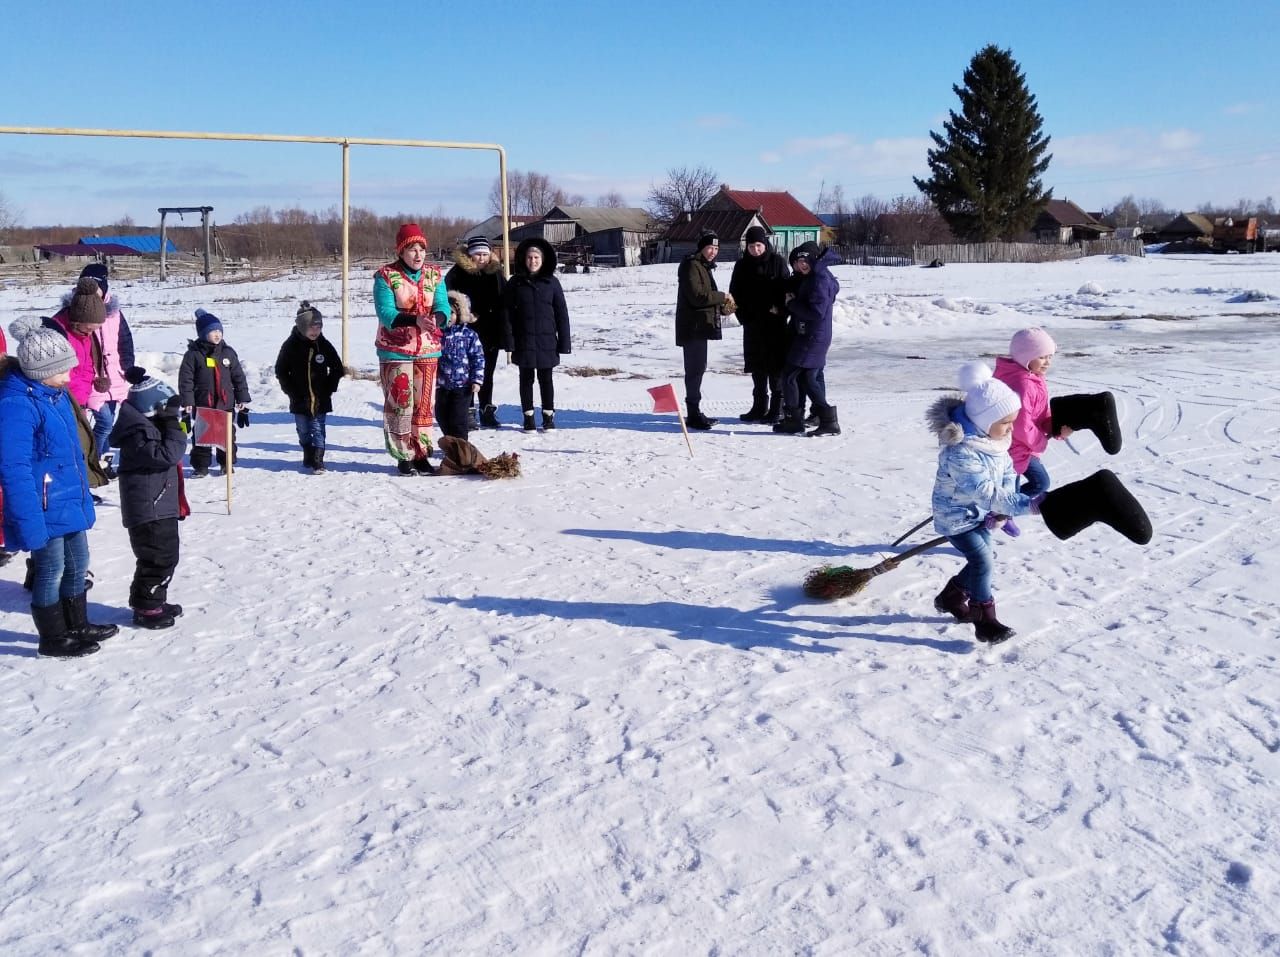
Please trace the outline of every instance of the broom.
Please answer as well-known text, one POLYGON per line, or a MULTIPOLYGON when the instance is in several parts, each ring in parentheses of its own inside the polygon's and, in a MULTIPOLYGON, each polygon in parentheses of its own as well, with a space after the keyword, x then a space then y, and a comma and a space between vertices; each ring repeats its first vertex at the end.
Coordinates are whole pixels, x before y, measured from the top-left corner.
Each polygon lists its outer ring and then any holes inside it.
POLYGON ((827 601, 853 596, 863 590, 872 579, 895 568, 904 561, 946 542, 946 537, 938 537, 916 546, 902 553, 890 557, 869 568, 857 569, 847 566, 835 566, 825 565, 808 573, 803 584, 804 594, 810 598, 827 601))

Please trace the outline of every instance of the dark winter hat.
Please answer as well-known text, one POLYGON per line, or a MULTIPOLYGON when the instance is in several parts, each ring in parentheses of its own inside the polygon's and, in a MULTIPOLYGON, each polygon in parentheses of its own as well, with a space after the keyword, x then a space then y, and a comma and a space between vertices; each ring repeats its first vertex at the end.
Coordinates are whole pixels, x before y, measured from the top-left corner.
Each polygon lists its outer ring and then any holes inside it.
POLYGON ((473 255, 479 252, 492 253, 492 248, 488 240, 481 236, 476 236, 468 240, 466 250, 469 255, 473 255))
POLYGON ((421 243, 426 249, 430 248, 425 235, 417 223, 406 223, 399 227, 396 237, 396 251, 398 255, 406 247, 414 243, 421 243))
POLYGON ((717 234, 711 230, 707 230, 698 238, 697 249, 699 252, 703 249, 709 246, 719 247, 719 239, 717 234))
POLYGON ((307 301, 303 301, 296 314, 295 325, 299 332, 304 333, 314 327, 323 327, 323 317, 319 310, 307 301))
POLYGON ((106 313, 105 305, 96 280, 91 277, 86 276, 79 279, 67 308, 68 322, 74 324, 100 325, 105 321, 106 313))
POLYGON ((169 399, 177 393, 163 380, 148 375, 144 369, 133 365, 124 375, 131 385, 126 401, 144 415, 151 415, 165 406, 169 399))
POLYGON ((965 393, 964 410, 970 421, 986 435, 994 423, 1020 410, 1021 403, 1017 394, 1001 381, 994 378, 991 369, 980 360, 962 365, 958 375, 958 384, 965 393))
POLYGON ((789 257, 789 261, 792 266, 800 259, 804 259, 810 262, 811 264, 819 258, 820 248, 817 243, 810 241, 804 243, 792 250, 789 257))
POLYGON ((224 331, 221 322, 218 317, 200 308, 195 309, 195 321, 198 339, 206 339, 209 333, 215 331, 221 332, 224 331))
POLYGON ((16 355, 21 371, 30 379, 39 381, 68 371, 78 365, 78 360, 67 338, 55 329, 41 326, 19 330, 16 323, 11 328, 11 332, 25 331, 17 346, 16 355))
POLYGON ((768 233, 762 226, 756 225, 749 228, 745 234, 745 240, 747 244, 758 242, 762 243, 767 242, 768 233))
POLYGON ((108 270, 106 264, 95 262, 86 265, 80 274, 80 278, 87 277, 94 279, 105 298, 109 287, 108 280, 108 270))

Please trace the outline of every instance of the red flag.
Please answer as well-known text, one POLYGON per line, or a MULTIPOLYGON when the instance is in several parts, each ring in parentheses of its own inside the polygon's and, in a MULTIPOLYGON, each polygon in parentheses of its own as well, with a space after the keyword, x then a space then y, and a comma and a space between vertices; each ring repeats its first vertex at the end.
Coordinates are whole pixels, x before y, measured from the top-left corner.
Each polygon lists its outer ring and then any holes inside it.
POLYGON ((229 445, 228 422, 228 413, 223 410, 201 407, 195 407, 194 414, 193 445, 221 448, 226 451, 229 445))
POLYGON ((653 387, 647 389, 654 402, 653 412, 660 413, 679 412, 679 408, 672 384, 669 383, 661 386, 653 387))

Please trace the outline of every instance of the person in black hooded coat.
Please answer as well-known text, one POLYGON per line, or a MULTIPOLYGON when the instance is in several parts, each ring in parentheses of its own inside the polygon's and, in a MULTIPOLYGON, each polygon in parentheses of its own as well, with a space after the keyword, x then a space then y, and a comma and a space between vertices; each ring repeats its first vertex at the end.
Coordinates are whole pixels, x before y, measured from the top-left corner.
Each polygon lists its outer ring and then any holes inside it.
POLYGON ((485 371, 478 398, 481 407, 479 426, 496 429, 500 425, 493 400, 494 375, 500 351, 513 351, 512 334, 504 300, 504 293, 507 281, 504 276, 501 261, 493 257, 490 243, 482 237, 476 237, 469 241, 465 250, 459 249, 454 254, 455 264, 444 277, 448 290, 464 293, 469 301, 471 313, 475 318, 472 328, 480 339, 484 351, 485 371))
POLYGON ((745 422, 777 422, 782 414, 782 373, 788 345, 786 294, 790 272, 783 256, 773 250, 763 227, 754 226, 747 230, 745 254, 734 264, 729 291, 736 304, 736 315, 743 329, 744 370, 753 377, 753 403, 751 409, 738 417, 745 422))
POLYGON ((510 321, 513 341, 512 360, 519 368, 519 388, 524 431, 534 431, 533 383, 536 376, 540 391, 543 430, 555 428, 553 368, 559 364, 560 356, 571 352, 570 322, 563 290, 555 274, 557 262, 555 251, 546 240, 535 237, 524 241, 517 247, 512 275, 505 288, 504 299, 510 321))

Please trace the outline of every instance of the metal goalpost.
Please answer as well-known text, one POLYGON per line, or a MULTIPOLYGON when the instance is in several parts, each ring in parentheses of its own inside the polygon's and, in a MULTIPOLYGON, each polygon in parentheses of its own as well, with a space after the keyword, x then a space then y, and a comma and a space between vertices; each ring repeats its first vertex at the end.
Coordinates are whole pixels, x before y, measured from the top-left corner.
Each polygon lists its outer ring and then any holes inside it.
POLYGON ((342 237, 341 311, 342 329, 342 361, 349 369, 348 328, 349 265, 349 151, 351 146, 370 146, 492 151, 498 154, 502 227, 504 272, 510 274, 510 227, 505 148, 497 144, 405 139, 354 137, 302 136, 278 134, 229 133, 189 131, 160 131, 10 126, 0 126, 0 134, 154 139, 326 144, 340 146, 342 155, 342 185, 341 189, 342 237))

